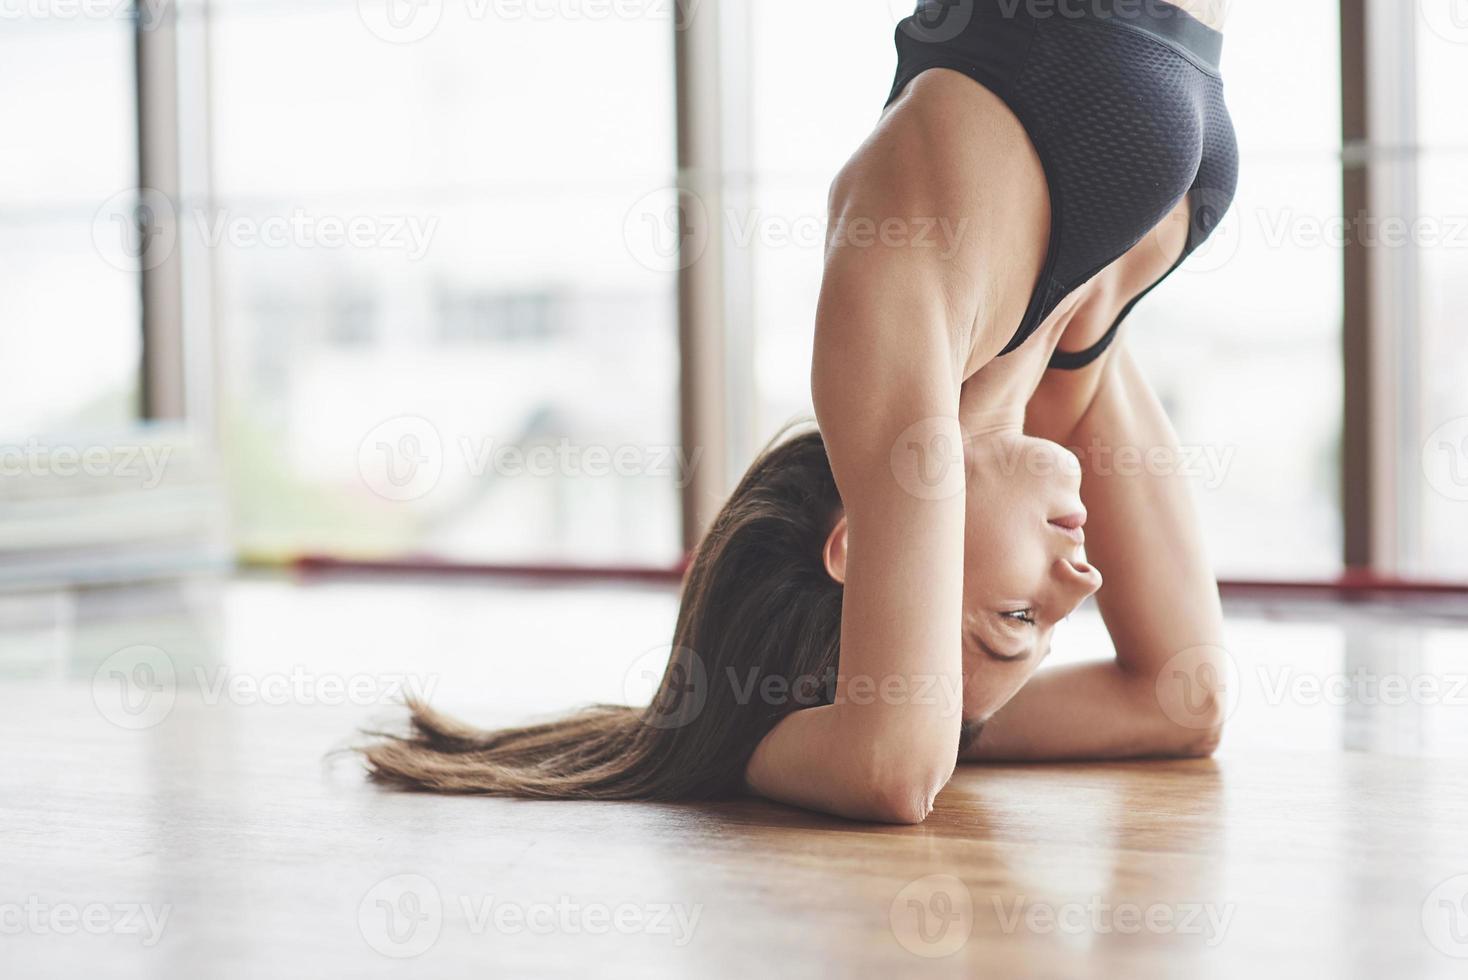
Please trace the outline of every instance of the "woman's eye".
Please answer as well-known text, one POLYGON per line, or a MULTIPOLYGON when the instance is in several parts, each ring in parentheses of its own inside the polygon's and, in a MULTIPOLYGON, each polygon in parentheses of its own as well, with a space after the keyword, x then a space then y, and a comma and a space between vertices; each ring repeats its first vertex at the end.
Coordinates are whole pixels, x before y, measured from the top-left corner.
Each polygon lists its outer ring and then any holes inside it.
POLYGON ((1009 611, 1002 613, 1003 617, 1030 625, 1034 625, 1036 621, 1034 617, 1034 609, 1029 609, 1014 611, 1009 611))

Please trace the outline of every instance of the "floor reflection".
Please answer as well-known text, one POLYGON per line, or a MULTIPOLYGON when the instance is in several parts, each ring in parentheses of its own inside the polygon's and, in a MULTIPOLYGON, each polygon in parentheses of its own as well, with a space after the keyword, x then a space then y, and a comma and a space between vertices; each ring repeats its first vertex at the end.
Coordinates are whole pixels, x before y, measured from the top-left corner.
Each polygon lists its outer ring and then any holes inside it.
MULTIPOLYGON (((1279 974, 1456 976, 1457 965, 1423 936, 1424 902, 1468 872, 1468 777, 1460 761, 1465 725, 1458 682, 1468 623, 1415 609, 1231 604, 1228 621, 1240 692, 1220 758, 1090 765, 962 767, 921 827, 858 824, 752 800, 704 806, 538 803, 381 792, 329 757, 361 726, 395 710, 390 679, 407 674, 436 685, 435 701, 485 723, 628 697, 629 679, 667 638, 677 601, 671 589, 334 580, 303 584, 270 576, 0 597, 0 668, 11 756, 0 770, 0 826, 10 895, 58 906, 138 902, 172 910, 167 935, 153 948, 116 935, 63 942, 41 932, 6 938, 19 974, 92 975, 104 963, 112 976, 400 975, 401 961, 382 954, 360 919, 362 903, 407 875, 430 880, 446 911, 422 975, 482 975, 484 966, 570 977, 613 964, 636 976, 785 974, 893 976, 932 966, 940 976, 1237 976, 1269 962, 1279 974), (622 935, 502 933, 469 916, 495 902, 522 908, 699 908, 698 934, 683 948, 645 931, 622 935), (936 961, 900 920, 903 896, 945 874, 969 909, 960 948, 936 961), (121 657, 138 647, 162 652, 167 661, 121 657), (127 698, 113 696, 118 675, 132 684, 127 698)), ((1057 660, 1106 655, 1105 630, 1093 610, 1080 612, 1056 639, 1057 660)))

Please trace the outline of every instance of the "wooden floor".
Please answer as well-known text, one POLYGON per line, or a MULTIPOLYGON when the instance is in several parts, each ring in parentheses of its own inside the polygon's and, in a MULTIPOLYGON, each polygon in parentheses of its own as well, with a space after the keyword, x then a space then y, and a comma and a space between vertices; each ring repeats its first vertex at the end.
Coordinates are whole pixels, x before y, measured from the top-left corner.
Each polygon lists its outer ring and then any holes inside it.
MULTIPOLYGON (((0 977, 654 976, 1333 977, 1463 977, 1468 969, 1468 710, 1445 692, 1404 706, 1361 694, 1323 706, 1287 677, 1337 677, 1360 667, 1447 680, 1468 670, 1468 624, 1364 610, 1231 609, 1242 670, 1267 694, 1246 689, 1221 755, 1213 761, 961 769, 924 826, 895 828, 850 823, 753 801, 718 806, 534 803, 392 794, 364 784, 352 759, 332 755, 356 726, 384 716, 396 670, 438 687, 438 699, 485 722, 621 694, 671 617, 668 592, 337 584, 304 588, 269 580, 170 591, 0 598, 0 687, 7 696, 0 784, 0 977), (140 645, 166 649, 181 681, 165 709, 120 712, 106 678, 116 652, 140 645), (383 682, 344 705, 334 684, 383 682)), ((1100 625, 1079 615, 1069 634, 1076 649, 1098 642, 1100 625)))

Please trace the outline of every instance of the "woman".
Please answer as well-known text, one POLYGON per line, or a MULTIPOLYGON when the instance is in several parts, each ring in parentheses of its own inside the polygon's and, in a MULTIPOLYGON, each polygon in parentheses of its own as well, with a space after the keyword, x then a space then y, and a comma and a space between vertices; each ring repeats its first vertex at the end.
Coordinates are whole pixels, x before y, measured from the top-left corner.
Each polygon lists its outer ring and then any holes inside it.
POLYGON ((1164 664, 1191 650, 1190 667, 1205 667, 1221 641, 1221 612, 1186 486, 1166 454, 1177 445, 1165 415, 1118 338, 1128 310, 1210 234, 1235 191, 1237 154, 1218 75, 1221 11, 1209 0, 927 0, 896 31, 900 65, 885 115, 832 184, 830 237, 816 325, 812 387, 819 429, 772 445, 750 468, 697 549, 686 577, 669 666, 650 708, 600 707, 548 724, 491 732, 468 729, 415 704, 413 734, 364 749, 375 777, 408 788, 555 798, 700 799, 747 793, 852 818, 903 823, 922 821, 959 760, 1093 758, 1208 754, 1222 720, 1217 697, 1188 700, 1185 714, 1158 699, 1164 664), (1114 660, 1035 674, 1057 622, 1095 592, 1117 652, 1114 660), (928 249, 902 231, 939 218, 962 230, 953 249, 928 249), (1150 460, 1142 469, 1114 465, 1126 449, 1150 460))

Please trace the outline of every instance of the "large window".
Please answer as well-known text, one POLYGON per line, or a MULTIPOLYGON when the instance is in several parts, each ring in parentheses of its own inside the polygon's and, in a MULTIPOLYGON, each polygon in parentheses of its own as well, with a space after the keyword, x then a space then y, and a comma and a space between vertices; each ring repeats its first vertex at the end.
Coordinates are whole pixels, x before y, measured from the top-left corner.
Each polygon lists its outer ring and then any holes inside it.
POLYGON ((1223 228, 1182 269, 1137 307, 1131 318, 1128 343, 1166 407, 1184 445, 1208 451, 1196 488, 1213 561, 1221 576, 1240 578, 1325 578, 1341 569, 1340 441, 1341 437, 1342 212, 1339 23, 1336 0, 1293 0, 1286 4, 1235 3, 1227 27, 1223 61, 1226 97, 1240 142, 1241 168, 1238 196, 1223 228))
POLYGON ((885 103, 895 69, 894 37, 896 4, 844 0, 802 0, 800 18, 793 22, 789 4, 776 0, 752 0, 748 59, 750 143, 746 156, 752 171, 752 205, 741 240, 748 244, 752 266, 751 328, 754 338, 756 424, 750 453, 790 418, 811 415, 809 388, 811 345, 822 264, 828 188, 838 169, 871 131, 885 103))
POLYGON ((137 152, 132 21, 124 8, 103 17, 85 15, 81 6, 7 5, 0 28, 0 215, 0 443, 75 438, 80 431, 95 439, 127 429, 138 419, 141 336, 137 222, 137 152))
POLYGON ((348 0, 306 6, 224 0, 213 11, 215 207, 188 216, 216 254, 224 445, 229 454, 243 549, 266 557, 313 552, 372 558, 424 554, 457 561, 671 564, 679 555, 675 264, 648 260, 627 242, 639 199, 671 184, 673 163, 672 27, 662 4, 557 8, 555 17, 533 4, 376 5, 348 0))
MULTIPOLYGON (((68 443, 119 448, 113 434, 180 413, 205 465, 219 448, 228 476, 235 546, 247 557, 431 558, 470 563, 672 566, 682 554, 681 507, 694 528, 769 435, 809 409, 809 365, 830 179, 877 122, 896 67, 892 36, 907 0, 648 0, 644 3, 449 3, 394 0, 177 0, 177 34, 167 4, 123 5, 11 5, 0 34, 0 355, 0 449, 66 432, 68 443), (677 188, 715 189, 713 215, 690 222, 677 188), (720 236, 706 267, 677 244, 713 226, 720 236), (159 230, 175 235, 160 268, 148 261, 159 230)), ((1239 1, 1228 24, 1224 73, 1243 158, 1237 203, 1215 239, 1131 315, 1129 341, 1187 444, 1207 451, 1197 489, 1217 570, 1226 578, 1330 578, 1367 538, 1374 572, 1468 581, 1468 340, 1459 312, 1468 300, 1468 134, 1458 104, 1468 79, 1468 8, 1459 0, 1305 0, 1268 4, 1239 1), (1365 193, 1365 224, 1345 215, 1365 193)), ((130 512, 113 523, 136 537, 158 536, 130 512)), ((156 516, 182 513, 165 493, 148 493, 156 516)), ((166 477, 192 485, 187 465, 175 461, 166 477)))
POLYGON ((1462 94, 1468 90, 1468 6, 1456 0, 1431 0, 1420 5, 1417 23, 1418 165, 1418 214, 1405 247, 1416 248, 1419 291, 1414 349, 1403 380, 1420 394, 1407 404, 1408 437, 1401 467, 1407 476, 1403 492, 1404 572, 1421 578, 1468 580, 1468 328, 1468 179, 1468 124, 1462 110, 1462 94))

